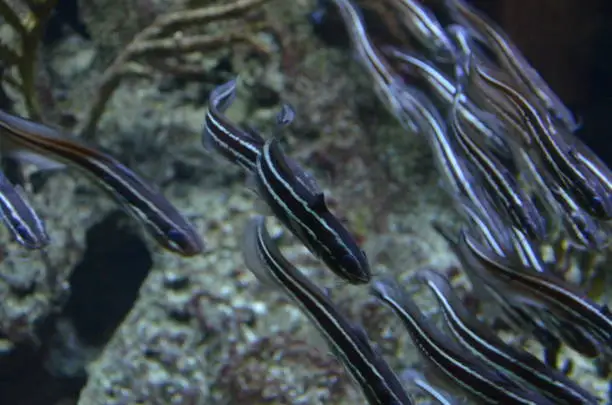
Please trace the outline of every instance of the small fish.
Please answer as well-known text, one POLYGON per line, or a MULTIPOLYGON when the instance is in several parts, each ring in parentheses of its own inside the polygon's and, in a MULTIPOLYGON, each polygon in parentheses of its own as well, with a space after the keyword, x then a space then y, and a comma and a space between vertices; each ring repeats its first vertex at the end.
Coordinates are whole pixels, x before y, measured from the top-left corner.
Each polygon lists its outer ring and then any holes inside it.
POLYGON ((419 111, 422 118, 422 128, 429 128, 424 132, 433 152, 436 165, 445 182, 446 189, 457 204, 460 211, 476 222, 485 221, 489 224, 488 230, 495 228, 496 232, 494 241, 492 237, 487 239, 501 249, 501 243, 507 248, 509 244, 504 242, 509 240, 506 236, 503 227, 495 223, 499 216, 495 212, 489 197, 480 184, 481 176, 469 163, 454 137, 449 136, 447 127, 432 103, 423 96, 414 108, 419 111))
POLYGON ((550 190, 554 196, 559 208, 568 237, 573 246, 583 250, 602 251, 610 244, 608 235, 601 222, 592 217, 578 205, 573 197, 569 194, 565 188, 558 185, 551 185, 550 190))
POLYGON ((244 259, 247 266, 260 281, 276 286, 289 296, 300 308, 316 327, 329 345, 333 352, 362 391, 370 405, 407 405, 412 404, 401 383, 384 359, 370 343, 363 329, 357 326, 340 313, 333 302, 284 257, 267 232, 264 218, 260 216, 252 219, 246 227, 243 246, 244 259))
POLYGON ((454 106, 451 111, 450 125, 465 153, 479 170, 492 195, 494 201, 498 202, 499 207, 507 214, 512 224, 524 232, 531 238, 537 241, 544 241, 547 235, 546 223, 531 199, 519 186, 513 174, 492 154, 484 147, 474 140, 466 131, 454 106))
POLYGON ((470 314, 454 291, 446 278, 440 274, 430 269, 421 269, 415 275, 416 279, 427 285, 435 295, 444 314, 445 322, 458 343, 485 363, 501 371, 511 378, 518 378, 528 385, 532 386, 557 404, 585 404, 598 405, 597 399, 558 371, 547 366, 531 354, 508 345, 483 324, 470 314))
POLYGON ((562 131, 560 136, 564 136, 566 143, 572 146, 569 153, 573 156, 574 160, 593 176, 601 183, 608 194, 612 194, 612 171, 607 164, 603 162, 601 158, 591 149, 587 145, 574 135, 566 131, 562 131))
POLYGON ((456 97, 459 99, 456 106, 458 113, 470 126, 477 134, 487 142, 498 156, 508 159, 512 158, 512 152, 505 139, 498 135, 504 132, 503 125, 493 116, 488 116, 478 109, 474 103, 461 92, 461 85, 456 85, 442 72, 432 64, 420 57, 393 47, 382 48, 386 55, 401 63, 401 70, 415 80, 424 82, 428 92, 432 93, 440 102, 445 104, 448 111, 454 106, 456 97))
POLYGON ((434 14, 419 1, 411 0, 392 0, 392 3, 400 14, 400 20, 407 29, 420 44, 429 51, 434 59, 439 62, 454 63, 456 51, 453 43, 446 32, 437 19, 434 14))
POLYGON ((446 0, 447 8, 456 22, 470 29, 474 35, 493 50, 500 65, 511 74, 517 84, 529 94, 534 94, 546 108, 571 131, 575 130, 578 125, 573 115, 556 94, 546 83, 538 73, 530 64, 505 33, 483 14, 478 12, 464 0, 446 0))
POLYGON ((481 109, 495 115, 503 122, 505 127, 525 143, 529 144, 528 126, 525 124, 523 116, 506 96, 495 88, 491 83, 496 83, 498 87, 507 86, 510 82, 510 78, 506 77, 504 72, 494 67, 485 67, 482 59, 471 53, 469 64, 468 76, 465 81, 467 82, 466 89, 466 93, 481 109))
POLYGON ((467 29, 459 24, 451 24, 446 29, 450 39, 455 43, 456 54, 455 79, 461 89, 465 84, 467 76, 470 70, 469 64, 474 50, 473 41, 467 29))
POLYGON ((548 226, 551 241, 561 232, 562 228, 560 217, 559 208, 554 196, 550 189, 551 185, 551 177, 546 170, 541 169, 534 158, 538 158, 528 150, 522 147, 516 147, 514 155, 518 170, 518 177, 526 189, 533 194, 535 200, 542 208, 542 214, 548 226))
MULTIPOLYGON (((564 186, 572 194, 583 209, 596 218, 604 220, 612 219, 612 194, 606 191, 604 187, 595 176, 589 176, 589 172, 584 169, 576 160, 573 151, 576 149, 566 142, 567 137, 562 135, 563 129, 558 130, 552 122, 549 115, 540 111, 537 106, 531 103, 517 90, 497 80, 489 80, 488 75, 481 75, 482 79, 505 95, 517 111, 523 118, 530 140, 524 147, 531 149, 535 149, 542 163, 543 168, 547 170, 559 184, 564 186)), ((479 69, 478 65, 474 65, 475 70, 479 69)))
POLYGON ((266 142, 257 161, 255 180, 259 193, 280 221, 288 228, 318 257, 336 274, 351 283, 360 284, 369 282, 371 276, 369 264, 365 254, 359 247, 354 238, 336 217, 328 210, 323 192, 318 188, 313 188, 308 175, 284 155, 276 138, 266 142))
POLYGON ((390 113, 397 119, 404 128, 412 133, 418 132, 418 127, 412 122, 411 118, 405 115, 405 111, 399 102, 397 92, 404 86, 403 82, 380 52, 378 48, 373 44, 366 31, 365 23, 358 7, 351 0, 330 0, 338 9, 340 13, 351 38, 352 45, 357 54, 360 61, 374 81, 374 89, 381 100, 385 105, 390 113))
POLYGON ((543 308, 563 320, 576 323, 588 331, 607 347, 612 347, 612 316, 605 309, 589 299, 587 294, 557 277, 551 274, 534 273, 517 268, 509 263, 503 258, 498 257, 464 231, 462 237, 463 242, 479 261, 489 277, 503 283, 508 290, 512 289, 512 295, 536 307, 543 308))
POLYGON ((458 199, 459 209, 464 216, 468 219, 468 226, 476 231, 480 238, 487 243, 488 246, 499 255, 505 257, 510 257, 515 254, 512 240, 512 236, 504 219, 495 207, 489 196, 481 186, 473 185, 477 195, 480 196, 479 203, 483 210, 478 210, 471 202, 466 199, 458 199))
POLYGON ((484 404, 522 404, 541 405, 554 403, 535 392, 531 392, 523 386, 511 380, 470 354, 461 349, 456 343, 445 336, 426 319, 416 305, 408 296, 395 282, 388 280, 376 280, 371 286, 371 293, 388 306, 402 321, 409 332, 414 344, 418 348, 422 358, 429 364, 431 369, 437 371, 436 376, 455 385, 471 395, 472 399, 484 404))
POLYGON ((44 223, 31 206, 20 187, 13 186, 3 172, 0 170, 0 210, 1 218, 17 242, 28 249, 41 249, 49 244, 49 238, 44 223))
POLYGON ((7 142, 19 151, 31 152, 54 161, 64 162, 90 176, 119 202, 121 206, 149 231, 156 241, 170 251, 186 256, 195 256, 204 250, 204 243, 194 228, 161 193, 155 190, 129 169, 109 155, 68 139, 58 131, 47 126, 12 115, 0 110, 0 135, 4 147, 8 147, 7 142))
POLYGON ((264 141, 255 131, 245 131, 234 124, 223 114, 233 101, 235 97, 237 80, 233 79, 228 82, 215 88, 209 95, 209 107, 205 117, 202 139, 203 146, 209 151, 215 151, 231 162, 239 165, 249 172, 253 172, 264 141))
MULTIPOLYGON (((461 264, 463 270, 468 277, 472 286, 472 291, 480 300, 491 304, 483 308, 488 316, 499 316, 517 333, 530 333, 547 348, 558 346, 558 339, 546 327, 530 309, 526 309, 523 305, 518 304, 505 294, 505 290, 489 276, 488 278, 482 263, 478 260, 466 245, 463 237, 456 238, 448 228, 434 221, 433 227, 447 242, 461 264)), ((480 228, 474 227, 469 230, 461 229, 460 236, 468 232, 474 237, 473 232, 480 231, 480 228)))
POLYGON ((516 227, 511 227, 510 231, 509 231, 514 248, 515 256, 520 262, 524 268, 540 273, 545 273, 550 271, 542 256, 541 251, 542 244, 534 241, 527 236, 524 232, 516 227))
POLYGON ((424 121, 428 123, 429 129, 424 132, 433 152, 436 165, 444 183, 443 187, 447 190, 456 203, 460 212, 467 215, 469 221, 482 222, 487 222, 487 231, 495 229, 495 234, 488 232, 487 239, 497 249, 498 254, 503 255, 502 245, 506 248, 510 247, 504 226, 499 225, 499 216, 495 211, 488 195, 480 184, 481 176, 470 164, 465 157, 455 139, 447 134, 447 127, 437 113, 434 106, 429 104, 420 104, 425 111, 430 110, 430 113, 422 113, 424 121))
POLYGON ((590 333, 579 325, 573 322, 569 322, 560 318, 546 310, 540 310, 538 313, 538 319, 542 320, 548 329, 555 334, 567 345, 582 356, 589 359, 596 359, 601 353, 601 343, 590 333))

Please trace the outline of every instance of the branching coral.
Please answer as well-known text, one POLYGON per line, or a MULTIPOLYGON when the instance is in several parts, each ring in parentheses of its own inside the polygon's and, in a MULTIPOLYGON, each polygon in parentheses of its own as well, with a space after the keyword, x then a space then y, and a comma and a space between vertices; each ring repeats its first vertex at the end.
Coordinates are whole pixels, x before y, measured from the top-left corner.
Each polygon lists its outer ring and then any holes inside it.
POLYGON ((202 77, 206 71, 201 65, 184 60, 190 54, 215 50, 233 43, 246 43, 265 53, 265 46, 254 39, 254 34, 262 28, 261 24, 236 24, 228 30, 212 34, 201 33, 197 27, 219 21, 226 21, 241 17, 267 2, 269 0, 238 0, 232 3, 216 5, 192 9, 185 9, 161 15, 151 24, 135 36, 104 73, 94 100, 87 112, 79 131, 85 137, 93 137, 97 123, 104 111, 108 101, 123 78, 127 76, 146 77, 158 71, 188 78, 202 77))
MULTIPOLYGON (((226 4, 215 4, 202 7, 180 9, 160 15, 147 27, 133 37, 132 41, 115 57, 113 62, 103 73, 91 104, 86 109, 85 115, 79 126, 78 133, 90 138, 94 138, 96 126, 106 107, 107 103, 123 78, 130 76, 148 77, 158 72, 189 78, 202 78, 205 74, 205 68, 196 62, 189 62, 190 56, 219 49, 235 43, 245 43, 262 53, 267 53, 266 47, 255 38, 255 34, 263 28, 263 24, 255 20, 247 20, 246 15, 264 4, 269 0, 237 0, 226 4), (235 22, 227 29, 216 30, 212 33, 206 33, 204 28, 215 22, 230 22, 241 18, 241 24, 235 22)), ((30 0, 24 1, 28 11, 20 13, 5 0, 0 0, 0 15, 18 36, 20 45, 19 50, 0 40, 0 65, 5 73, 1 80, 23 95, 29 117, 39 121, 41 117, 36 88, 37 61, 39 45, 42 38, 45 24, 53 10, 57 0, 30 0), (8 68, 15 67, 16 75, 7 74, 8 68)))
POLYGON ((0 61, 4 68, 14 68, 17 75, 4 74, 0 80, 11 86, 23 96, 27 111, 31 118, 37 120, 41 119, 41 114, 36 94, 36 78, 37 54, 45 25, 55 6, 57 0, 27 0, 23 2, 29 8, 22 16, 5 0, 0 0, 0 17, 18 34, 19 49, 15 49, 0 39, 0 61))

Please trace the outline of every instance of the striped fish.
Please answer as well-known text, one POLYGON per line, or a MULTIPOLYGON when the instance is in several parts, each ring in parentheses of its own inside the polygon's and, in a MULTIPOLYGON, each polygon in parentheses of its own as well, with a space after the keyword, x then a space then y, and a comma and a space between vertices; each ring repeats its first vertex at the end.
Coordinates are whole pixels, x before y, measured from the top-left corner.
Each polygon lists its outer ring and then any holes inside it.
POLYGON ((554 333, 567 345, 582 356, 588 359, 597 359, 601 353, 601 343, 586 329, 571 321, 567 321, 546 310, 539 310, 537 316, 553 334, 554 333))
POLYGON ((400 20, 406 28, 418 42, 422 47, 426 48, 434 59, 438 62, 454 63, 456 50, 452 41, 433 13, 418 0, 392 0, 391 3, 400 14, 400 20))
POLYGON ((554 275, 529 272, 508 264, 506 260, 497 256, 464 231, 461 237, 465 245, 474 255, 486 271, 488 276, 504 284, 508 290, 512 289, 512 295, 532 303, 535 307, 544 308, 549 312, 570 323, 574 323, 587 330, 603 344, 602 350, 611 351, 612 345, 612 316, 605 308, 600 306, 588 298, 587 294, 554 275))
MULTIPOLYGON (((505 95, 517 111, 523 118, 529 134, 530 142, 526 147, 537 151, 537 155, 541 159, 543 168, 548 171, 559 184, 563 186, 572 194, 583 209, 596 218, 604 220, 612 219, 612 194, 607 191, 596 176, 591 175, 575 158, 575 147, 570 143, 566 142, 567 136, 562 135, 563 129, 559 129, 552 123, 549 115, 541 112, 538 108, 527 100, 520 92, 504 83, 496 80, 489 80, 488 75, 480 75, 485 80, 493 87, 505 95)), ((480 69, 476 65, 474 69, 480 69)))
POLYGON ((545 273, 550 271, 547 264, 542 256, 541 251, 542 244, 535 242, 526 236, 525 232, 524 232, 516 227, 511 227, 510 231, 512 242, 514 246, 515 257, 519 260, 522 266, 526 269, 541 273, 545 273))
POLYGON ((489 247, 499 255, 505 257, 510 257, 515 254, 514 247, 512 243, 512 236, 509 231, 504 218, 498 213, 487 193, 481 188, 477 188, 478 193, 481 197, 481 203, 485 210, 484 212, 478 212, 467 200, 463 201, 459 201, 461 213, 468 219, 468 227, 474 230, 481 239, 486 242, 489 247))
POLYGON ((371 345, 364 331, 341 314, 331 300, 296 268, 284 258, 266 230, 264 217, 259 216, 251 220, 246 227, 243 247, 244 259, 247 266, 262 282, 278 287, 293 300, 316 327, 329 345, 333 352, 362 391, 370 405, 408 405, 412 403, 399 380, 380 354, 371 345))
POLYGON ((49 244, 49 238, 43 221, 36 213, 25 196, 21 188, 13 186, 3 172, 0 170, 0 214, 4 223, 14 238, 16 242, 28 249, 41 249, 49 244))
MULTIPOLYGON (((548 349, 555 350, 559 344, 558 340, 554 334, 550 332, 532 311, 526 310, 523 306, 513 302, 504 289, 500 289, 499 284, 487 276, 481 264, 463 241, 463 238, 455 238, 450 230, 441 224, 434 222, 433 227, 447 242, 461 264, 462 268, 467 275, 472 285, 472 291, 483 302, 491 303, 485 309, 489 315, 499 315, 516 333, 530 333, 548 349), (499 309, 499 313, 490 313, 494 309, 499 309)), ((472 227, 471 232, 481 232, 480 228, 472 227)), ((460 234, 467 233, 463 229, 460 234)))
POLYGON ((352 0, 330 0, 338 9, 350 36, 352 45, 362 65, 367 71, 373 80, 375 91, 388 110, 400 123, 404 128, 412 133, 416 133, 420 131, 413 120, 413 118, 406 114, 409 110, 404 109, 398 99, 398 92, 404 85, 401 79, 388 63, 379 50, 372 42, 367 33, 364 21, 359 9, 352 0))
POLYGON ((511 347, 499 338, 488 328, 469 313, 444 276, 430 269, 421 269, 416 274, 416 278, 428 286, 432 291, 437 299, 444 314, 445 322, 458 343, 485 363, 501 371, 510 377, 522 380, 526 384, 532 386, 557 404, 562 405, 584 404, 597 405, 598 401, 596 397, 584 390, 561 373, 547 366, 535 357, 524 351, 511 347))
POLYGON ((532 239, 538 241, 544 241, 547 235, 546 225, 544 219, 531 199, 519 186, 513 174, 485 147, 481 145, 467 132, 455 107, 451 111, 450 126, 467 156, 479 170, 488 189, 501 210, 507 214, 512 224, 528 235, 532 239))
POLYGON ((474 48, 472 39, 467 29, 459 24, 452 24, 446 27, 446 30, 450 39, 454 42, 456 51, 455 79, 460 89, 465 85, 467 76, 470 70, 469 64, 475 49, 474 48))
POLYGON ((504 72, 494 67, 485 66, 485 62, 475 54, 471 54, 470 58, 466 89, 466 93, 481 109, 495 115, 504 123, 506 128, 525 143, 529 142, 528 128, 521 114, 507 97, 495 88, 490 83, 495 82, 503 86, 507 85, 511 78, 506 77, 504 72))
POLYGON ((370 268, 365 253, 360 249, 354 238, 338 219, 331 213, 326 205, 324 195, 319 188, 313 188, 311 178, 290 161, 283 153, 277 140, 272 139, 266 142, 257 161, 255 180, 258 191, 277 218, 338 276, 353 284, 368 283, 371 277, 370 268))
POLYGON ((495 230, 495 232, 488 232, 487 239, 500 255, 504 255, 504 250, 508 253, 512 252, 509 236, 503 227, 498 224, 500 217, 495 211, 488 195, 480 183, 481 177, 467 160, 459 147, 456 140, 447 133, 447 127, 436 112, 435 107, 429 103, 421 103, 423 122, 423 128, 430 128, 424 132, 433 152, 436 165, 445 182, 444 186, 455 201, 460 211, 477 224, 486 222, 487 226, 485 227, 487 231, 495 230))
POLYGON ((586 145, 578 139, 572 134, 566 132, 561 134, 567 136, 566 142, 568 142, 575 147, 569 152, 577 162, 603 185, 607 193, 612 194, 612 170, 603 162, 600 157, 586 145))
POLYGON ((457 109, 458 113, 483 140, 494 150, 496 154, 507 159, 511 159, 512 152, 507 143, 499 134, 503 133, 504 129, 503 125, 493 116, 487 116, 477 108, 475 104, 462 93, 460 85, 455 85, 447 76, 431 63, 416 55, 393 47, 384 47, 384 53, 401 64, 401 70, 411 78, 424 83, 428 93, 431 92, 449 111, 455 103, 455 96, 458 95, 457 109))
POLYGON ((511 380, 463 350, 453 341, 447 338, 425 318, 416 305, 397 284, 389 280, 377 280, 371 286, 371 293, 392 309, 395 314, 400 318, 408 330, 415 345, 432 370, 436 370, 436 375, 468 393, 477 403, 488 404, 525 404, 536 405, 555 404, 546 398, 534 392, 511 380))
POLYGON ((202 142, 206 150, 218 153, 229 161, 239 165, 248 171, 253 172, 264 141, 259 135, 252 132, 248 132, 240 128, 225 117, 224 112, 231 104, 235 97, 237 80, 233 79, 226 83, 215 88, 209 95, 209 106, 205 118, 202 138, 202 142))
POLYGON ((8 141, 12 148, 37 154, 55 161, 63 162, 80 170, 91 177, 117 200, 125 210, 144 226, 157 242, 170 251, 186 256, 195 256, 204 250, 204 243, 194 228, 163 195, 146 183, 132 171, 111 156, 68 139, 56 130, 44 125, 11 115, 0 109, 0 135, 4 144, 8 141))
POLYGON ((564 187, 554 184, 549 188, 554 197, 558 205, 569 240, 573 247, 595 251, 603 251, 610 243, 608 233, 604 228, 602 222, 598 221, 582 209, 564 187))
POLYGON ((446 0, 447 8, 455 22, 469 28, 471 32, 492 50, 497 58, 497 62, 507 71, 511 74, 515 81, 526 93, 535 95, 546 108, 571 131, 578 127, 573 115, 556 94, 547 84, 530 64, 506 34, 489 19, 481 13, 478 12, 464 0, 446 0))

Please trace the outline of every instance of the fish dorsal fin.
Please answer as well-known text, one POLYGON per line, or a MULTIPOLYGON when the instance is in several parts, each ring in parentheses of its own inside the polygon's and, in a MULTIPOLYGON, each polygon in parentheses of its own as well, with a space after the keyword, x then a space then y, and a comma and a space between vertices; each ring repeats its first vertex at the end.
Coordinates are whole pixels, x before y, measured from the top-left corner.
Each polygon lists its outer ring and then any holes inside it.
POLYGON ((325 199, 325 196, 323 192, 319 192, 321 193, 314 194, 310 200, 308 204, 310 208, 311 209, 316 212, 319 213, 327 212, 328 210, 325 199))

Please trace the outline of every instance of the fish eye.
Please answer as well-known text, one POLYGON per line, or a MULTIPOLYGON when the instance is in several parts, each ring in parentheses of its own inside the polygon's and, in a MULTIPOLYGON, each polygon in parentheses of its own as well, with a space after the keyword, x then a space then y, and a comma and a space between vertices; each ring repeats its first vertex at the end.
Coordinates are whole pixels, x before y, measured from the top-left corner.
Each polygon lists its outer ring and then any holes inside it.
POLYGON ((167 239, 169 240, 172 245, 180 246, 184 246, 185 244, 185 238, 183 233, 174 228, 173 228, 169 230, 168 230, 166 234, 167 239))
POLYGON ((353 255, 348 254, 344 254, 346 255, 343 255, 340 261, 342 267, 348 269, 354 269, 355 267, 359 267, 359 264, 353 255))

